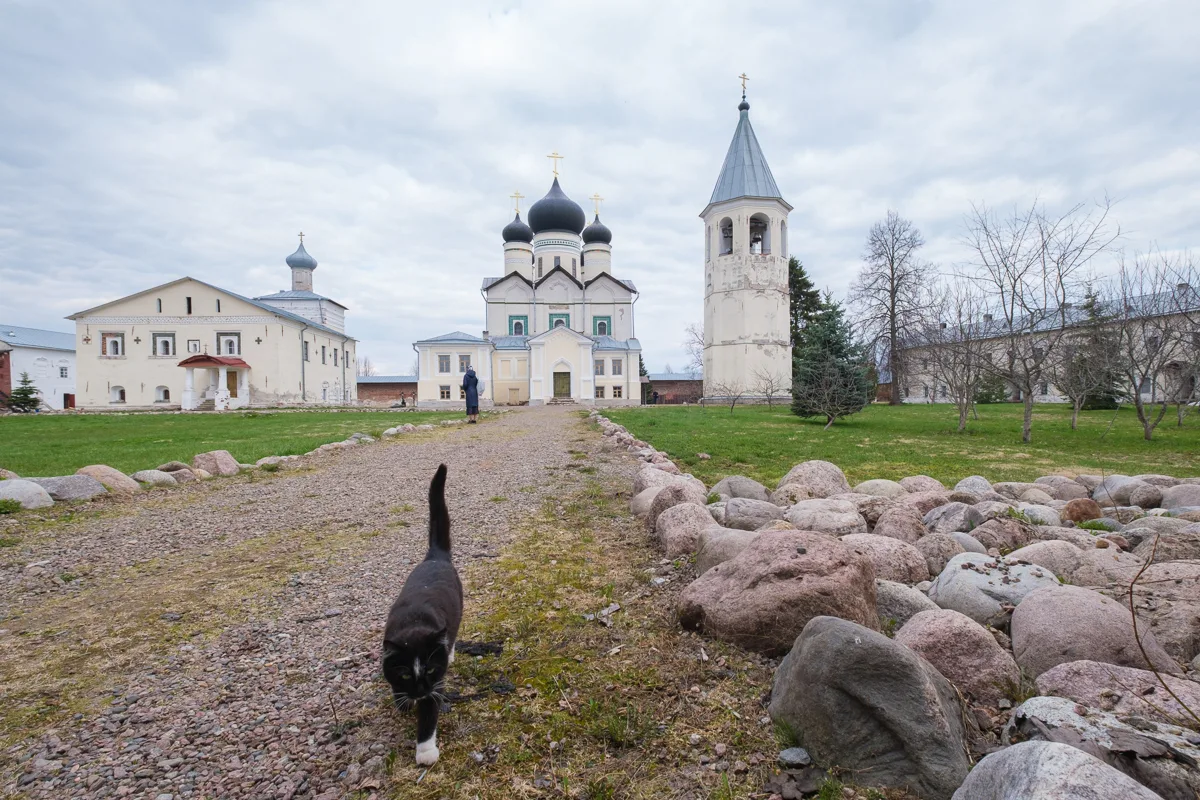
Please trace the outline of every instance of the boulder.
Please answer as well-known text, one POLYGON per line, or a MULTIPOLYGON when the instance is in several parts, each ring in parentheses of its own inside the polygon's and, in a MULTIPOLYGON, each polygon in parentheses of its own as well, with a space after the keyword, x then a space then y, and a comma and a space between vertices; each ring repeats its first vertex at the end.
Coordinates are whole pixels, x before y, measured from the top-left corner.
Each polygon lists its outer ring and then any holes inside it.
POLYGON ((1034 533, 1037 541, 1063 541, 1071 544, 1082 550, 1089 550, 1096 547, 1097 534, 1085 529, 1076 528, 1041 526, 1035 526, 1034 533))
POLYGON ((993 518, 974 528, 969 533, 986 548, 990 549, 995 548, 1003 552, 1012 550, 1026 545, 1035 539, 1033 526, 1012 518, 993 518))
POLYGON ((1133 522, 1146 516, 1145 511, 1139 507, 1131 506, 1113 506, 1111 507, 1104 507, 1104 513, 1105 517, 1115 520, 1123 525, 1133 522))
POLYGON ((1006 481, 992 484, 992 491, 1012 500, 1016 500, 1020 498, 1021 494, 1032 489, 1041 490, 1039 485, 1035 483, 1025 482, 1006 481))
POLYGON ((1181 483, 1179 479, 1167 475, 1150 473, 1152 474, 1141 474, 1133 476, 1134 479, 1157 487, 1163 489, 1175 486, 1181 483))
POLYGON ((845 535, 841 541, 873 562, 877 578, 911 585, 930 578, 930 574, 923 554, 914 546, 894 538, 864 533, 845 535))
POLYGON ((955 490, 967 491, 979 494, 994 491, 991 484, 986 478, 976 475, 961 479, 954 487, 955 490))
POLYGON ((1160 507, 1163 499, 1163 493, 1160 488, 1149 484, 1141 483, 1130 492, 1128 504, 1146 509, 1151 509, 1160 507))
POLYGON ((756 530, 776 520, 784 518, 784 510, 770 501, 736 497, 726 503, 724 513, 724 527, 746 530, 756 530))
MULTIPOLYGON (((1027 594, 1012 614, 1011 631, 1013 650, 1017 663, 1034 678, 1058 664, 1081 660, 1088 660, 1140 668, 1147 666, 1135 638, 1128 608, 1097 592, 1078 586, 1064 585, 1042 588, 1027 594)), ((1158 670, 1178 674, 1181 668, 1158 643, 1148 624, 1142 622, 1139 626, 1142 646, 1158 670)))
POLYGON ((955 532, 950 534, 951 538, 961 546, 964 552, 983 554, 987 554, 986 548, 976 539, 968 533, 960 532, 955 532))
POLYGON ((1155 793, 1153 797, 1190 799, 1200 795, 1200 771, 1196 766, 1200 748, 1188 740, 1181 729, 1141 719, 1121 720, 1114 714, 1084 707, 1069 699, 1058 697, 1033 697, 1015 709, 1002 735, 1005 741, 1023 740, 1064 742, 1095 756, 1155 793))
POLYGON ((970 506, 967 512, 967 520, 970 525, 971 529, 980 525, 989 520, 999 518, 1009 518, 1015 510, 1014 501, 1006 500, 1002 501, 988 500, 980 501, 970 506))
POLYGON ((929 534, 918 541, 914 546, 925 557, 930 576, 940 573, 951 559, 955 556, 966 552, 965 548, 949 534, 929 534))
POLYGON ((825 498, 835 494, 850 492, 850 487, 841 469, 834 464, 819 460, 810 460, 794 466, 780 481, 777 488, 792 484, 801 484, 807 487, 816 498, 825 498))
POLYGON ((1050 488, 1049 493, 1054 499, 1067 502, 1077 499, 1090 499, 1090 494, 1086 488, 1077 483, 1071 482, 1072 483, 1058 485, 1050 488))
POLYGON ((860 494, 889 498, 893 498, 905 495, 909 493, 900 483, 886 479, 871 479, 863 482, 854 487, 853 492, 860 494))
POLYGON ((1018 499, 1023 503, 1027 503, 1037 505, 1044 505, 1054 501, 1055 499, 1053 495, 1039 487, 1032 487, 1022 492, 1018 499))
POLYGON ((1148 516, 1137 519, 1122 527, 1121 533, 1130 543, 1132 547, 1136 547, 1146 540, 1155 538, 1155 534, 1172 534, 1187 529, 1191 523, 1185 520, 1171 517, 1159 516, 1148 516))
POLYGON ((141 470, 129 476, 140 483, 156 486, 173 486, 178 485, 173 473, 164 472, 159 470, 141 470))
POLYGON ((854 505, 867 524, 868 530, 872 529, 882 515, 897 504, 894 499, 876 495, 869 495, 851 492, 832 496, 826 499, 846 501, 854 505))
POLYGON ((1170 487, 1162 491, 1161 507, 1169 510, 1183 507, 1200 506, 1200 484, 1184 484, 1170 487))
POLYGON ((1057 664, 1037 677, 1036 686, 1040 694, 1067 698, 1083 705, 1123 716, 1132 715, 1168 724, 1187 725, 1191 717, 1175 698, 1163 688, 1160 677, 1186 706, 1194 711, 1200 710, 1200 683, 1171 675, 1157 675, 1148 670, 1088 660, 1080 660, 1057 664))
POLYGON ((924 492, 914 492, 896 499, 896 504, 901 506, 910 507, 923 517, 927 513, 934 508, 950 503, 950 493, 945 491, 926 491, 924 492))
MULTIPOLYGON (((958 490, 948 492, 947 498, 947 502, 952 503, 962 503, 966 505, 973 505, 982 501, 986 496, 977 493, 958 490)), ((993 493, 989 493, 988 497, 994 497, 1009 502, 1014 502, 993 493)))
POLYGON ((76 471, 76 475, 85 475, 93 478, 100 482, 110 492, 116 494, 131 494, 141 490, 141 486, 133 479, 116 469, 106 465, 88 465, 76 471))
POLYGON ((652 533, 657 531, 657 522, 660 515, 668 509, 676 505, 688 503, 698 506, 707 513, 706 504, 707 496, 688 484, 676 483, 662 488, 655 496, 646 519, 647 528, 652 533))
POLYGON ((1090 492, 1094 491, 1099 485, 1103 479, 1101 475, 1082 474, 1075 476, 1075 481, 1081 484, 1090 492))
MULTIPOLYGON (((203 479, 199 472, 185 467, 185 468, 165 473, 172 477, 176 483, 181 484, 201 480, 203 479)), ((206 472, 203 475, 208 476, 206 472)))
POLYGON ((226 450, 215 450, 193 456, 192 467, 202 469, 214 475, 227 476, 237 475, 240 471, 238 461, 226 450))
POLYGON ((960 502, 953 502, 934 508, 924 515, 923 523, 930 533, 951 533, 957 531, 967 531, 972 527, 967 518, 967 513, 971 506, 960 502))
POLYGON ((1059 586, 1059 581, 1051 572, 1035 565, 1020 564, 1012 560, 971 553, 963 553, 953 557, 933 582, 927 595, 941 608, 955 610, 984 625, 1007 629, 1010 614, 1028 594, 1039 588, 1059 586))
POLYGON ((683 590, 677 608, 682 626, 775 657, 786 653, 810 619, 824 615, 845 618, 877 630, 874 565, 837 539, 805 531, 784 531, 760 535, 731 559, 708 570, 683 590))
POLYGON ((20 477, 18 474, 10 470, 0 468, 0 480, 5 480, 16 479, 20 477))
POLYGON ((770 501, 782 507, 789 507, 800 501, 814 499, 815 495, 808 487, 801 484, 789 484, 779 488, 771 493, 770 501))
POLYGON ((1151 555, 1156 563, 1190 559, 1200 559, 1200 525, 1192 525, 1196 530, 1185 530, 1173 533, 1152 534, 1143 538, 1133 550, 1134 555, 1145 561, 1151 560, 1151 555))
POLYGON ((663 511, 658 518, 656 533, 667 557, 673 558, 694 553, 698 546, 701 533, 714 524, 707 508, 689 503, 683 503, 671 507, 663 511))
POLYGON ((1112 582, 1127 584, 1136 574, 1143 564, 1142 560, 1136 556, 1122 551, 1111 546, 1106 548, 1096 548, 1081 551, 1079 565, 1066 577, 1072 583, 1079 586, 1105 586, 1112 582))
POLYGON ((888 537, 913 544, 926 535, 927 531, 924 525, 922 516, 913 508, 898 505, 890 508, 879 517, 872 532, 876 535, 888 537))
POLYGON ((764 501, 770 501, 770 492, 760 483, 747 477, 734 475, 725 477, 711 488, 711 492, 717 494, 725 499, 742 498, 764 501))
POLYGON ((854 533, 866 533, 868 524, 853 504, 847 501, 827 499, 815 499, 799 502, 786 511, 785 518, 800 530, 808 530, 838 536, 854 533))
POLYGON ((882 626, 886 631, 889 627, 896 630, 919 612, 939 609, 926 595, 919 590, 894 581, 876 579, 877 612, 882 626))
POLYGON ((929 476, 923 475, 909 476, 900 480, 899 483, 907 492, 945 491, 946 487, 939 481, 929 476))
POLYGON ((715 566, 733 558, 744 549, 761 534, 757 532, 725 528, 718 525, 712 525, 701 532, 697 546, 695 562, 697 573, 701 575, 715 566))
POLYGON ((158 471, 169 472, 173 472, 179 470, 190 470, 191 466, 179 461, 171 461, 161 465, 156 468, 158 471))
POLYGON ((1080 564, 1082 550, 1069 542, 1057 540, 1035 542, 1011 552, 1007 558, 1036 565, 1046 568, 1061 578, 1070 576, 1080 564))
POLYGON ((912 617, 895 635, 895 641, 911 649, 931 664, 958 689, 975 701, 996 708, 1001 700, 1014 696, 1020 684, 1020 672, 1013 658, 982 625, 957 611, 938 609, 921 612, 912 617))
POLYGON ((1106 477, 1092 490, 1092 498, 1103 507, 1126 506, 1130 505, 1130 495, 1136 487, 1148 485, 1136 480, 1129 476, 1114 474, 1106 477))
MULTIPOLYGON (((1181 663, 1188 663, 1200 654, 1200 562, 1193 559, 1151 564, 1139 579, 1134 593, 1135 605, 1140 619, 1148 619, 1155 637, 1165 650, 1181 663)), ((1105 592, 1127 608, 1128 598, 1128 585, 1119 583, 1106 588, 1105 592)))
POLYGON ((1053 508, 1043 505, 1021 502, 1018 506, 1018 511, 1022 514, 1032 523, 1036 525, 1042 525, 1056 527, 1061 525, 1061 521, 1059 515, 1053 508))
POLYGON ((104 485, 94 478, 86 475, 66 476, 42 478, 27 478, 27 480, 44 488, 54 501, 74 501, 85 500, 108 493, 104 485))
POLYGON ((24 510, 35 509, 53 506, 54 501, 45 488, 31 481, 16 478, 0 481, 0 500, 16 500, 24 510))
POLYGON ((903 787, 918 797, 947 800, 966 777, 969 767, 963 709, 953 688, 935 668, 911 650, 874 631, 842 619, 818 617, 810 621, 776 671, 769 709, 770 717, 779 726, 793 732, 816 763, 846 769, 858 786, 903 787))
POLYGON ((1103 511, 1099 504, 1089 498, 1069 499, 1060 515, 1062 520, 1077 523, 1102 517, 1103 511))
POLYGON ((641 468, 634 480, 633 493, 636 496, 652 486, 663 487, 674 484, 689 484, 707 497, 707 491, 704 484, 690 475, 672 475, 666 471, 647 465, 641 468))
POLYGON ((1026 741, 990 753, 973 768, 962 785, 953 795, 953 800, 1164 800, 1161 796, 1099 759, 1077 748, 1056 742, 1026 741))
POLYGON ((631 513, 637 516, 644 516, 648 514, 654 498, 659 490, 664 487, 658 486, 651 486, 641 492, 634 495, 630 502, 631 513))

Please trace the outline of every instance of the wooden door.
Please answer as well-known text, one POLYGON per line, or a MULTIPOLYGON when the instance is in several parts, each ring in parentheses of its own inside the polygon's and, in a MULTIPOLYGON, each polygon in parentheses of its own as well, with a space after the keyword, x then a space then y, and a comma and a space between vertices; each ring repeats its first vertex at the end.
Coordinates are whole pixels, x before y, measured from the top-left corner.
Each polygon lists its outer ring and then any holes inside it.
POLYGON ((570 372, 553 372, 554 384, 554 398, 567 398, 571 397, 570 372))
POLYGON ((227 373, 227 388, 230 398, 237 398, 238 378, 238 371, 234 370, 229 370, 227 373))
POLYGON ((64 393, 63 398, 64 404, 64 408, 69 409, 75 408, 75 395, 71 393, 64 393))

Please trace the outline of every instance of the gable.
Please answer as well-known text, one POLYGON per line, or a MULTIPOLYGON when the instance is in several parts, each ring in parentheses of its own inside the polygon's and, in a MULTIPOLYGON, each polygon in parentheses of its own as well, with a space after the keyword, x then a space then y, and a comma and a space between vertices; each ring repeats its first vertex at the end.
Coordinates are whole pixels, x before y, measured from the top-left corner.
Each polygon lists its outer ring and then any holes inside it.
POLYGON ((114 300, 70 316, 69 319, 92 316, 119 317, 135 316, 152 318, 158 316, 168 317, 229 315, 244 316, 261 316, 264 312, 263 308, 239 296, 189 277, 186 277, 114 300), (188 310, 188 298, 191 298, 191 311, 188 310), (219 299, 220 310, 216 307, 219 299))
POLYGON ((619 281, 608 273, 603 273, 588 281, 586 285, 589 299, 605 296, 613 300, 627 301, 631 299, 632 293, 628 286, 619 281))

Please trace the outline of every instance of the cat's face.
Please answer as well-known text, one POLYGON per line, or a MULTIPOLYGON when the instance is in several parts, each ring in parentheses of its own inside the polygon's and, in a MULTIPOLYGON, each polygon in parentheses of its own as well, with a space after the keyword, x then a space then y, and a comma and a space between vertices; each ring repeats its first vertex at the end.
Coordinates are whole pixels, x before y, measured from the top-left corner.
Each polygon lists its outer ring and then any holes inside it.
POLYGON ((449 665, 449 652, 445 631, 439 631, 402 643, 385 642, 382 665, 383 674, 398 698, 410 700, 422 699, 439 693, 449 665))

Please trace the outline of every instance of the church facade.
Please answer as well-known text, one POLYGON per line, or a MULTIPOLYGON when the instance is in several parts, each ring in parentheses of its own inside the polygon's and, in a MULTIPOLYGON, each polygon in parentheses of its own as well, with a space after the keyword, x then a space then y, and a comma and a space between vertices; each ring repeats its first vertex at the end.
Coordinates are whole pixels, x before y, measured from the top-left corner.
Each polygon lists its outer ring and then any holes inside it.
POLYGON ((285 260, 292 273, 292 289, 251 299, 187 276, 74 314, 77 361, 76 404, 80 408, 222 410, 261 406, 353 403, 357 398, 355 340, 344 333, 345 306, 313 292, 312 275, 318 264, 301 245, 285 260))
POLYGON ((768 391, 779 398, 778 386, 791 387, 790 309, 788 275, 788 215, 793 207, 784 200, 770 170, 749 119, 749 105, 743 92, 738 124, 708 204, 701 213, 705 231, 704 302, 704 396, 713 400, 739 395, 748 403, 764 399, 768 391))
POLYGON ((555 402, 572 402, 593 405, 640 405, 640 344, 635 336, 634 307, 639 293, 632 281, 615 277, 612 272, 612 233, 597 216, 588 225, 583 209, 565 194, 556 175, 548 193, 530 207, 526 223, 518 213, 502 231, 504 267, 502 276, 483 278, 481 289, 485 302, 485 329, 480 337, 458 331, 414 343, 418 358, 417 400, 419 408, 462 407, 461 381, 468 367, 473 367, 481 381, 480 405, 538 405, 555 402))

